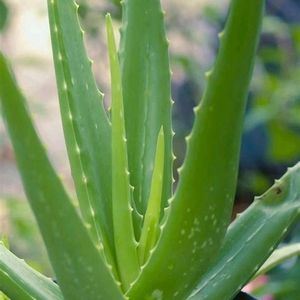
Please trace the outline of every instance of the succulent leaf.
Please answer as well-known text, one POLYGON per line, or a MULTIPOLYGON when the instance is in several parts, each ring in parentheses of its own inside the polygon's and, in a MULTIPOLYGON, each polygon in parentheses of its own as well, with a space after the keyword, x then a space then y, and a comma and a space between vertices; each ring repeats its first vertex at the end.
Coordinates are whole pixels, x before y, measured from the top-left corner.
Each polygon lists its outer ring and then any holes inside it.
POLYGON ((100 247, 96 248, 70 199, 47 157, 46 153, 34 128, 23 97, 16 84, 4 56, 0 53, 0 96, 2 111, 14 149, 26 194, 36 218, 48 252, 49 257, 65 299, 70 300, 91 299, 124 299, 107 265, 103 260, 101 254, 104 250, 100 247))
POLYGON ((47 278, 30 267, 22 260, 18 258, 13 254, 0 242, 0 290, 2 291, 12 299, 17 300, 25 300, 34 298, 38 300, 63 300, 62 294, 58 286, 51 279, 47 278))
POLYGON ((81 212, 84 220, 88 227, 95 244, 103 244, 105 253, 109 263, 112 265, 114 273, 116 273, 112 224, 111 187, 111 127, 103 106, 103 96, 97 88, 91 69, 91 63, 87 56, 83 42, 83 33, 78 22, 77 11, 78 6, 72 0, 48 0, 48 10, 55 67, 62 119, 65 137, 71 168, 81 212))
POLYGON ((155 160, 152 179, 150 193, 147 210, 144 219, 143 227, 141 237, 139 242, 138 251, 141 266, 145 263, 149 256, 151 251, 155 244, 158 238, 160 229, 159 226, 162 192, 163 181, 164 159, 164 135, 163 128, 161 128, 158 136, 157 141, 155 160))
POLYGON ((165 156, 162 201, 162 207, 167 206, 167 201, 172 195, 172 164, 173 160, 172 147, 171 112, 170 77, 170 70, 168 52, 168 44, 166 39, 163 18, 163 14, 159 0, 124 0, 123 5, 123 26, 121 32, 121 44, 119 53, 122 72, 124 107, 127 138, 130 181, 134 188, 134 200, 138 210, 141 214, 145 214, 150 193, 150 189, 154 163, 157 138, 160 128, 164 127, 165 143, 165 156))
POLYGON ((264 263, 256 273, 254 276, 254 278, 266 273, 275 267, 279 265, 289 259, 295 256, 299 256, 300 254, 300 243, 296 243, 294 244, 288 245, 280 248, 274 251, 271 255, 264 263))
POLYGON ((196 300, 209 299, 220 299, 229 300, 247 283, 273 251, 275 247, 294 223, 300 217, 300 193, 299 189, 300 181, 300 162, 292 168, 264 194, 256 199, 252 205, 233 222, 229 228, 223 245, 213 265, 207 273, 203 277, 196 291, 190 299, 196 300))
POLYGON ((129 297, 137 299, 155 299, 155 295, 159 292, 165 299, 181 299, 187 296, 195 286, 200 277, 207 270, 220 248, 230 219, 237 178, 242 125, 249 82, 251 77, 256 49, 257 47, 264 7, 264 2, 260 0, 247 1, 241 0, 233 0, 227 24, 221 39, 220 50, 213 71, 210 75, 204 97, 200 105, 196 110, 195 124, 191 135, 188 139, 187 156, 180 174, 178 186, 169 210, 167 221, 163 224, 160 238, 153 253, 136 283, 128 293, 129 297), (154 271, 163 268, 164 272, 159 276, 153 278, 154 271), (185 260, 178 259, 185 252, 185 260))
POLYGON ((131 283, 136 279, 140 271, 137 253, 137 244, 135 238, 133 224, 131 202, 131 189, 129 179, 127 151, 125 129, 121 75, 118 56, 117 54, 112 24, 110 15, 106 15, 106 25, 110 64, 111 76, 112 106, 112 192, 113 214, 114 234, 118 267, 122 283, 125 290, 129 288, 131 283))

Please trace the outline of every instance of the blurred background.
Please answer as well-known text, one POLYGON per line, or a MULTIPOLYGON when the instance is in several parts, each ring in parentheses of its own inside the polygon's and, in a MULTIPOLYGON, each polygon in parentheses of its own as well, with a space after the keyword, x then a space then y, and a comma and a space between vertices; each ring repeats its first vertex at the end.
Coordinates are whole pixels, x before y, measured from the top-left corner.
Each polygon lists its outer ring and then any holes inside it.
MULTIPOLYGON (((242 211, 253 201, 254 196, 262 193, 278 178, 284 173, 287 167, 300 160, 300 0, 267 0, 266 15, 248 100, 241 151, 240 172, 234 214, 242 211)), ((12 62, 18 81, 29 101, 29 105, 41 136, 52 160, 60 175, 71 193, 73 189, 60 120, 49 34, 46 1, 34 0, 26 2, 19 0, 0 0, 0 48, 12 62)), ((174 140, 174 150, 177 157, 174 168, 174 175, 184 159, 185 149, 184 137, 190 132, 193 122, 193 108, 200 100, 206 84, 205 73, 211 69, 218 47, 218 34, 223 28, 227 13, 229 0, 210 1, 206 0, 183 1, 179 0, 162 0, 166 15, 167 34, 170 41, 170 55, 173 74, 172 83, 172 92, 175 103, 173 113, 173 126, 176 133, 174 140)), ((0 117, 0 234, 7 237, 10 249, 36 268, 52 277, 52 272, 47 261, 46 255, 33 218, 23 192, 10 143, 0 117)), ((97 82, 106 96, 106 104, 109 100, 109 87, 108 64, 104 31, 104 17, 106 12, 110 12, 115 20, 116 29, 120 26, 121 14, 119 0, 79 0, 80 8, 80 20, 86 33, 86 42, 89 55, 95 62, 93 66, 97 82)), ((289 300, 300 300, 300 259, 294 258, 276 269, 247 288, 260 299, 289 300)), ((284 244, 300 240, 300 226, 296 225, 294 229, 286 238, 284 244)))

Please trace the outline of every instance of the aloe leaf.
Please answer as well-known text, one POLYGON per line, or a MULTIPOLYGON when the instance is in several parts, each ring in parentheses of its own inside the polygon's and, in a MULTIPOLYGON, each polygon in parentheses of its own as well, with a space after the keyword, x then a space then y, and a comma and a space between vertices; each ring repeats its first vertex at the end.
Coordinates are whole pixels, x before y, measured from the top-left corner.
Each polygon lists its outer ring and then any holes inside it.
POLYGON ((165 157, 162 202, 164 208, 172 193, 172 159, 171 103, 170 88, 170 70, 168 56, 168 44, 166 40, 162 12, 159 0, 124 0, 123 5, 123 26, 121 32, 121 41, 119 54, 121 63, 126 130, 128 142, 128 156, 130 176, 130 181, 134 188, 134 200, 138 210, 143 216, 146 211, 149 196, 154 163, 157 138, 160 128, 164 127, 165 143, 165 157))
POLYGON ((121 280, 123 284, 123 288, 127 290, 132 282, 136 279, 139 273, 139 266, 137 252, 137 244, 135 240, 132 216, 131 199, 131 187, 129 181, 127 150, 126 142, 125 127, 123 103, 121 75, 118 56, 117 54, 112 24, 110 15, 106 15, 106 25, 110 64, 111 76, 112 106, 112 193, 113 213, 114 233, 117 259, 121 280))
POLYGON ((2 291, 11 298, 15 300, 37 299, 38 300, 55 300, 64 299, 59 288, 51 279, 47 278, 30 267, 22 260, 18 258, 13 254, 0 242, 0 290, 2 291))
POLYGON ((256 273, 254 276, 254 278, 266 273, 275 267, 279 265, 289 259, 295 256, 299 256, 300 254, 300 243, 296 243, 294 244, 288 245, 274 251, 272 254, 265 262, 256 273))
MULTIPOLYGON (((4 293, 0 292, 0 299, 3 300, 10 300, 4 293)), ((22 298, 25 299, 26 300, 26 298, 22 298)))
POLYGON ((112 221, 111 192, 111 129, 103 104, 103 96, 97 88, 91 69, 91 63, 88 58, 83 43, 83 32, 80 27, 77 15, 77 6, 73 0, 48 0, 48 10, 56 75, 64 133, 73 177, 82 215, 88 227, 95 244, 102 243, 110 264, 114 265, 112 221))
POLYGON ((300 163, 292 168, 264 194, 256 199, 252 205, 233 222, 229 228, 223 245, 212 268, 205 274, 191 299, 195 300, 199 299, 220 299, 229 300, 247 283, 273 251, 276 246, 298 218, 300 214, 300 193, 299 189, 300 181, 300 163))
POLYGON ((155 299, 155 295, 160 294, 166 299, 182 299, 190 293, 209 266, 220 248, 227 227, 230 219, 236 186, 239 158, 242 124, 248 87, 252 72, 262 19, 264 4, 262 0, 245 1, 241 0, 233 0, 226 28, 222 35, 219 53, 213 71, 209 76, 208 85, 201 104, 196 110, 195 126, 188 140, 187 156, 180 174, 180 180, 166 221, 163 225, 160 239, 141 275, 128 294, 136 299, 155 299), (163 273, 153 278, 154 271, 161 268, 165 269, 163 273), (184 259, 178 260, 185 253, 184 259))
POLYGON ((161 128, 158 136, 156 150, 155 160, 152 179, 150 193, 147 210, 144 219, 143 227, 140 240, 139 242, 138 251, 141 266, 145 263, 149 256, 151 251, 155 244, 159 235, 159 223, 161 206, 162 188, 163 184, 164 152, 164 135, 163 128, 161 128))
POLYGON ((75 300, 88 299, 124 299, 107 266, 101 257, 102 249, 100 244, 98 250, 91 239, 77 212, 48 159, 35 130, 25 105, 25 101, 12 76, 8 65, 4 57, 0 54, 0 96, 2 111, 13 145, 26 194, 34 213, 47 249, 49 257, 65 299, 75 300))

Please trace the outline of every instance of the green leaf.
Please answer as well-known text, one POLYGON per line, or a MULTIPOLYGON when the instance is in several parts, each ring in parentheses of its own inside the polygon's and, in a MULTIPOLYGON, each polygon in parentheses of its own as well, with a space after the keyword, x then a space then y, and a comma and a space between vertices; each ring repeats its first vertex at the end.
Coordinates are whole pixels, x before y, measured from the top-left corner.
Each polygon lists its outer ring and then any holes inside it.
POLYGON ((279 265, 289 259, 295 256, 299 256, 300 254, 300 243, 296 243, 294 244, 288 245, 274 251, 272 254, 265 262, 256 273, 254 276, 254 278, 266 273, 275 267, 279 265))
POLYGON ((213 265, 203 277, 199 286, 194 294, 190 299, 196 300, 209 299, 220 299, 229 300, 247 283, 273 251, 276 246, 298 218, 300 213, 300 193, 299 189, 300 181, 300 162, 292 168, 264 194, 256 199, 252 205, 232 223, 226 235, 224 243, 213 265))
MULTIPOLYGON (((4 293, 0 292, 0 299, 3 300, 10 300, 4 293)), ((25 299, 24 297, 23 299, 25 299)))
POLYGON ((38 300, 55 300, 64 299, 59 288, 51 279, 47 278, 30 267, 22 260, 18 258, 13 254, 0 242, 0 289, 11 298, 15 300, 37 299, 38 300))
POLYGON ((155 162, 154 166, 150 193, 147 210, 144 219, 143 227, 140 240, 139 242, 138 251, 141 266, 146 262, 149 257, 151 251, 157 241, 159 234, 159 223, 161 206, 162 190, 163 183, 164 153, 164 135, 163 128, 161 128, 158 137, 156 149, 155 162))
POLYGON ((139 278, 128 293, 129 297, 137 299, 154 299, 159 294, 166 299, 182 299, 188 295, 196 285, 199 279, 208 268, 219 250, 230 219, 236 186, 242 125, 249 82, 251 77, 256 49, 258 42, 264 5, 262 0, 245 1, 241 0, 232 0, 231 9, 225 31, 222 35, 219 53, 213 71, 209 76, 208 85, 201 103, 197 109, 194 128, 191 135, 188 139, 187 157, 180 173, 180 180, 166 221, 162 226, 161 236, 155 249, 139 278), (165 271, 158 276, 152 276, 158 268, 165 271), (184 254, 184 259, 178 259, 184 254))
POLYGON ((83 43, 83 32, 80 27, 77 15, 77 5, 71 0, 48 0, 48 9, 57 83, 59 94, 61 113, 65 137, 72 173, 83 218, 88 227, 95 244, 103 243, 108 262, 112 265, 115 275, 116 271, 114 259, 114 252, 111 197, 111 129, 103 104, 103 96, 98 90, 91 69, 91 63, 88 58, 83 43))
POLYGON ((123 103, 121 75, 118 56, 117 54, 111 18, 109 14, 106 17, 106 25, 110 64, 111 76, 112 106, 112 190, 113 212, 114 234, 118 266, 122 283, 125 290, 129 288, 131 283, 136 279, 140 271, 139 266, 137 252, 137 244, 135 240, 132 216, 131 199, 131 187, 129 181, 128 163, 126 142, 125 127, 123 103))
POLYGON ((49 255, 50 260, 55 272, 61 289, 66 300, 97 299, 124 299, 106 264, 102 259, 102 247, 96 248, 65 190, 48 159, 34 128, 32 122, 25 105, 25 101, 17 86, 4 57, 0 54, 0 97, 2 110, 15 152, 16 157, 26 193, 36 218, 49 255))
POLYGON ((165 143, 165 157, 162 202, 162 207, 165 207, 172 193, 172 141, 171 118, 170 73, 168 54, 168 44, 166 40, 163 19, 163 14, 159 0, 124 0, 123 5, 123 26, 121 32, 121 44, 119 53, 122 71, 123 91, 126 128, 130 177, 130 181, 134 188, 134 200, 138 210, 142 215, 146 212, 149 195, 155 157, 156 143, 160 128, 164 127, 165 143))

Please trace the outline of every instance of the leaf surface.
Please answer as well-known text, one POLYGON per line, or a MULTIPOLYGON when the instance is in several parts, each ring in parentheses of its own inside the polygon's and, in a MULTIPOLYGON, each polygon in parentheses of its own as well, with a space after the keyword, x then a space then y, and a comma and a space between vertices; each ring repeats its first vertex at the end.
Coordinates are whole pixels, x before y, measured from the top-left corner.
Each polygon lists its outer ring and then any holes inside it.
POLYGON ((207 87, 200 105, 196 110, 195 124, 192 133, 188 138, 187 156, 180 174, 178 186, 165 223, 163 223, 161 236, 153 253, 139 278, 128 294, 135 299, 156 299, 158 294, 164 299, 183 299, 190 293, 209 266, 219 250, 230 220, 236 185, 239 159, 242 125, 249 82, 251 77, 260 30, 264 7, 264 2, 260 0, 247 1, 241 0, 233 0, 225 31, 222 35, 219 53, 213 70, 209 77, 207 87), (155 271, 163 267, 164 271, 160 276, 155 276, 155 271))
POLYGON ((97 88, 91 69, 91 62, 88 58, 83 43, 83 32, 80 27, 77 15, 77 5, 71 0, 48 0, 48 11, 57 83, 59 94, 60 106, 66 144, 80 208, 83 217, 88 226, 95 244, 102 243, 109 262, 117 273, 114 261, 114 248, 112 227, 111 184, 111 127, 103 106, 103 96, 97 88))
POLYGON ((13 254, 0 242, 0 289, 11 298, 15 300, 25 300, 29 299, 46 300, 63 300, 62 294, 59 288, 51 279, 47 278, 30 267, 22 260, 18 258, 13 254))
POLYGON ((126 142, 125 127, 123 103, 121 75, 114 37, 112 23, 110 15, 106 15, 106 24, 111 76, 112 104, 112 192, 113 210, 114 234, 118 266, 122 282, 126 291, 132 282, 136 279, 140 271, 139 266, 137 252, 137 244, 135 240, 132 215, 131 200, 131 187, 129 181, 127 150, 126 142))
POLYGON ((226 235, 224 243, 213 265, 210 269, 204 276, 194 295, 190 299, 196 300, 209 299, 220 299, 229 300, 248 282, 270 255, 274 249, 294 223, 299 218, 300 212, 300 163, 292 168, 264 194, 256 199, 252 205, 231 224, 226 235))
POLYGON ((125 119, 127 138, 130 181, 134 188, 134 198, 136 206, 139 212, 144 215, 146 211, 149 196, 154 163, 157 138, 160 128, 164 127, 165 143, 165 156, 162 201, 162 207, 165 207, 172 193, 172 163, 173 159, 172 152, 171 107, 170 82, 170 72, 168 52, 168 44, 166 40, 162 12, 159 0, 125 0, 123 4, 123 24, 121 32, 121 44, 119 53, 122 73, 125 119))
POLYGON ((254 278, 266 273, 275 267, 279 265, 289 259, 295 256, 299 256, 300 254, 300 243, 296 243, 294 244, 288 245, 278 249, 274 251, 271 255, 260 268, 256 273, 254 276, 254 278))
POLYGON ((91 239, 86 228, 77 213, 75 208, 62 185, 46 155, 45 151, 35 130, 25 105, 25 101, 15 82, 5 58, 0 54, 0 96, 2 111, 14 149, 24 188, 40 229, 52 265, 57 277, 61 289, 66 300, 79 300, 86 299, 90 300, 103 299, 124 299, 116 282, 113 278, 108 266, 102 259, 103 249, 100 244, 97 249, 91 239))
POLYGON ((164 135, 163 128, 161 128, 158 137, 156 149, 155 161, 152 179, 149 200, 147 210, 145 215, 144 220, 140 241, 139 240, 138 252, 141 266, 145 263, 149 257, 151 251, 158 239, 160 230, 159 225, 161 205, 162 192, 163 180, 164 156, 164 135))

